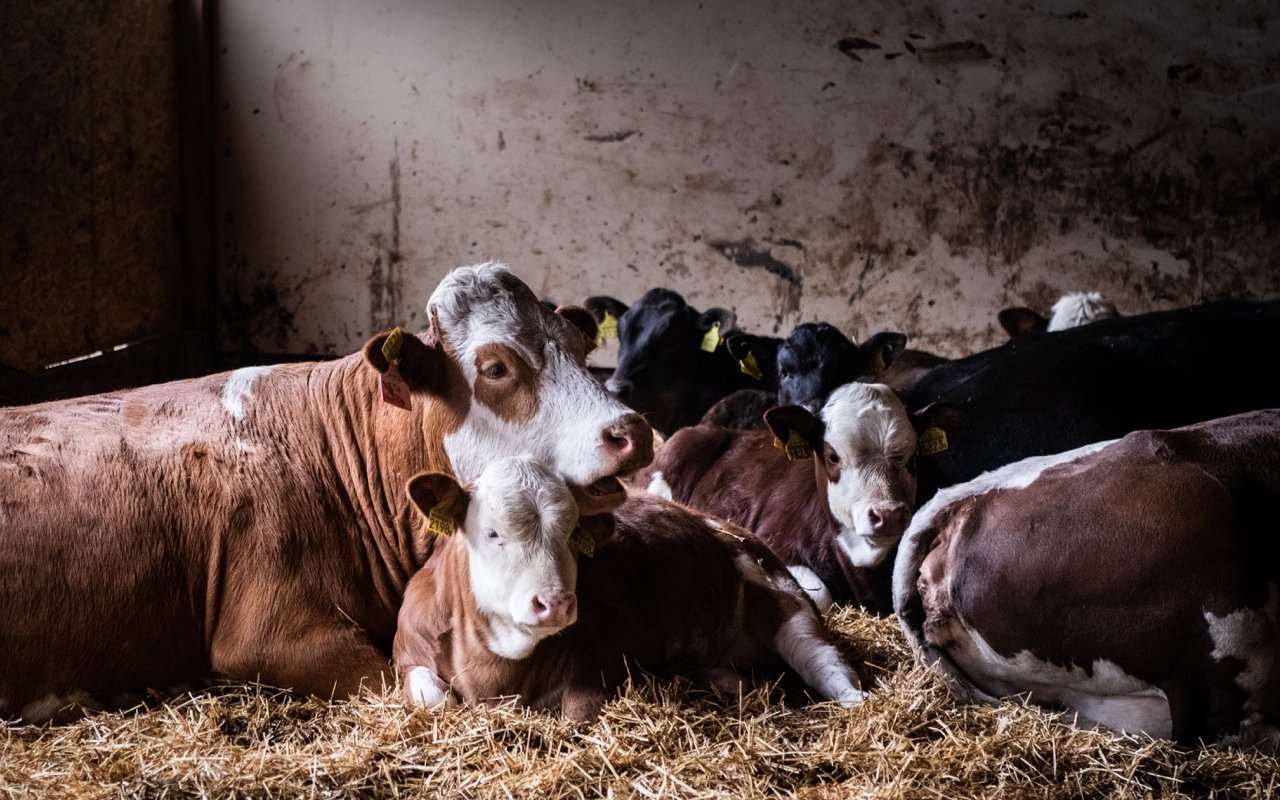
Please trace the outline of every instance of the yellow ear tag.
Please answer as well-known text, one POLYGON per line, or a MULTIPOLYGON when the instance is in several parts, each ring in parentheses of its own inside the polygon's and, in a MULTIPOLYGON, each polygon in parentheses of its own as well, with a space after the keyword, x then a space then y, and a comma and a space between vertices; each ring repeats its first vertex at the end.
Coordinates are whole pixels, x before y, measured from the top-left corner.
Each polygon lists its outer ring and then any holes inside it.
POLYGON ((441 505, 431 508, 427 516, 427 530, 438 535, 447 536, 452 535, 456 529, 456 525, 452 516, 447 513, 441 505))
POLYGON ((919 438, 918 447, 920 453, 927 456, 933 455, 947 450, 949 446, 946 432, 936 427, 929 427, 922 432, 919 438))
POLYGON ((777 438, 774 438, 773 446, 777 449, 784 451, 789 462, 808 458, 812 452, 808 444, 798 432, 792 429, 789 433, 789 438, 785 445, 777 438))
POLYGON ((602 319, 598 326, 598 338, 602 342, 612 338, 616 338, 618 334, 618 320, 610 312, 605 311, 602 319))
POLYGON ((763 376, 752 351, 748 351, 746 357, 739 362, 741 372, 751 377, 756 380, 761 380, 763 376))
POLYGON ((569 542, 580 553, 590 558, 594 556, 595 548, 595 541, 593 537, 581 528, 577 528, 571 536, 569 542))
POLYGON ((715 322, 704 336, 701 342, 701 350, 707 352, 714 352, 719 345, 721 340, 719 332, 720 328, 720 322, 715 322))
POLYGON ((397 326, 387 337, 381 348, 381 352, 389 363, 394 363, 399 360, 403 341, 403 333, 401 328, 397 326))

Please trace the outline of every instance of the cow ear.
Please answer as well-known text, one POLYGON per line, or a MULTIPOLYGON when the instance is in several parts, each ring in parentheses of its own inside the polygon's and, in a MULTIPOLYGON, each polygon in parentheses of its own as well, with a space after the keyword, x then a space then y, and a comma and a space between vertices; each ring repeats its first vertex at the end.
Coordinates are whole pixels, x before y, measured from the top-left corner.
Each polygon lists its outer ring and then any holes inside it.
POLYGON ((742 333, 735 333, 725 338, 725 347, 733 358, 738 361, 743 372, 758 380, 765 380, 771 383, 777 380, 777 354, 783 340, 774 337, 760 336, 742 333))
POLYGON ((598 323, 603 321, 606 312, 610 314, 616 319, 620 319, 629 309, 627 305, 612 297, 606 296, 593 296, 588 298, 582 303, 598 323))
MULTIPOLYGON (((425 390, 434 388, 438 391, 442 390, 448 375, 449 359, 439 344, 429 345, 413 334, 402 333, 399 337, 398 371, 412 390, 425 390)), ((363 348, 364 360, 380 373, 386 373, 390 365, 383 347, 394 332, 377 334, 367 341, 363 348)))
POLYGON ((697 327, 705 333, 711 329, 713 325, 718 324, 722 336, 736 326, 736 313, 731 310, 718 307, 713 307, 703 312, 698 318, 697 327))
POLYGON ((557 307, 554 312, 574 325, 583 334, 585 345, 585 353, 588 354, 596 348, 599 336, 599 330, 596 319, 590 310, 581 306, 570 305, 557 307))
POLYGON ((434 472, 421 472, 410 478, 406 486, 407 493, 412 503, 428 520, 428 524, 433 532, 446 533, 436 525, 460 527, 465 519, 470 496, 458 483, 454 477, 446 474, 434 472), (434 511, 435 519, 431 519, 434 511))
POLYGON ((893 360, 905 347, 907 340, 907 336, 899 332, 886 331, 877 333, 868 338, 859 348, 870 364, 875 365, 879 370, 889 366, 893 360))
POLYGON ((776 439, 784 444, 790 441, 793 432, 799 435, 814 451, 820 451, 823 442, 825 427, 823 422, 801 406, 788 405, 774 407, 767 410, 764 415, 765 424, 773 433, 776 439))
POLYGON ((612 536, 616 526, 614 515, 606 513, 580 518, 579 523, 579 529, 582 534, 591 538, 597 546, 612 536))
POLYGON ((1049 320, 1029 308, 1021 307, 1012 307, 1001 310, 997 315, 999 323, 1011 339, 1034 332, 1047 330, 1049 320))
POLYGON ((916 430, 922 432, 932 427, 939 428, 946 432, 951 433, 962 429, 967 425, 968 414, 962 406, 946 402, 934 402, 909 415, 916 430))

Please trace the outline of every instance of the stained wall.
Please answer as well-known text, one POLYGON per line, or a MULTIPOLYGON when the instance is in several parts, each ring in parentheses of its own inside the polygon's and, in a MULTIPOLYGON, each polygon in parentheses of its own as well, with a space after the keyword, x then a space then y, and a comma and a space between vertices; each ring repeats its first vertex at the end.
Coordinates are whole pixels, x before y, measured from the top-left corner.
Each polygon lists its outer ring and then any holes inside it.
POLYGON ((500 0, 444 1, 224 0, 218 7, 215 51, 219 345, 229 350, 311 354, 347 353, 373 332, 397 324, 422 325, 422 303, 451 266, 489 259, 506 260, 542 295, 565 303, 603 292, 631 302, 650 286, 668 285, 699 305, 732 305, 747 330, 784 333, 801 320, 827 319, 858 335, 889 327, 910 333, 914 344, 954 356, 1000 341, 993 314, 1008 304, 1045 308, 1062 291, 1098 288, 1129 314, 1218 298, 1280 296, 1280 41, 1274 4, 1258 0, 1215 6, 1182 0, 1160 3, 885 0, 791 3, 659 0, 608 4, 500 0))

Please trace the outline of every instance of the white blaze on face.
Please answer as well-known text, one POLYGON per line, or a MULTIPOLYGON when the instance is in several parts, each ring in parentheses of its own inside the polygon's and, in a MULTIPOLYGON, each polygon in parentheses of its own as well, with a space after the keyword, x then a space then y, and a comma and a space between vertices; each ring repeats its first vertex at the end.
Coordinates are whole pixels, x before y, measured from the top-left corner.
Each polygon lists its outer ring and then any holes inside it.
MULTIPOLYGON (((610 428, 640 420, 633 411, 606 392, 585 368, 585 345, 581 332, 565 319, 542 308, 528 288, 499 264, 490 263, 452 271, 434 292, 427 306, 474 394, 471 409, 461 428, 445 437, 445 447, 457 476, 463 483, 472 482, 490 460, 519 452, 527 452, 575 487, 586 487, 618 472, 618 456, 607 449, 603 433, 610 428), (535 385, 519 412, 487 406, 482 368, 492 361, 495 348, 518 361, 513 366, 535 385)), ((622 487, 610 479, 594 489, 622 496, 622 487)), ((647 452, 649 443, 637 444, 647 452)))
POLYGON ((578 508, 568 487, 539 463, 528 458, 510 458, 493 462, 481 473, 473 491, 464 527, 472 590, 478 609, 486 615, 494 634, 488 645, 495 654, 514 659, 526 657, 540 640, 559 631, 576 619, 576 597, 577 560, 568 540, 578 522, 578 508))
MULTIPOLYGON (((903 404, 892 390, 883 385, 854 382, 838 388, 823 407, 822 417, 825 427, 824 440, 839 460, 838 479, 827 484, 828 503, 833 516, 842 524, 837 543, 855 566, 873 567, 886 557, 902 534, 906 519, 876 530, 874 523, 877 513, 883 517, 909 515, 915 499, 916 483, 914 465, 917 437, 903 404)), ((833 466, 828 459, 829 474, 833 466)))

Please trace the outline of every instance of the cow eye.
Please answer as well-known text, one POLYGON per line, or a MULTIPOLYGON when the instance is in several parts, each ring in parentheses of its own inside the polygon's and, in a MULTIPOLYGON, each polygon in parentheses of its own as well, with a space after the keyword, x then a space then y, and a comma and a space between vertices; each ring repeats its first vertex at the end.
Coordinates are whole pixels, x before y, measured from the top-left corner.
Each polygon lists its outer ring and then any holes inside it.
POLYGON ((841 459, 838 453, 833 450, 827 452, 827 462, 832 466, 839 466, 841 462, 841 459))
POLYGON ((480 370, 482 375, 489 379, 498 379, 504 377, 508 371, 506 365, 500 361, 486 363, 480 370))
POLYGON ((501 537, 497 532, 498 531, 491 529, 485 531, 485 536, 486 540, 495 542, 500 541, 501 537))

